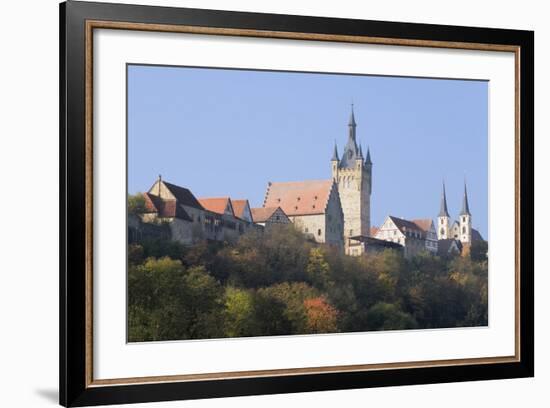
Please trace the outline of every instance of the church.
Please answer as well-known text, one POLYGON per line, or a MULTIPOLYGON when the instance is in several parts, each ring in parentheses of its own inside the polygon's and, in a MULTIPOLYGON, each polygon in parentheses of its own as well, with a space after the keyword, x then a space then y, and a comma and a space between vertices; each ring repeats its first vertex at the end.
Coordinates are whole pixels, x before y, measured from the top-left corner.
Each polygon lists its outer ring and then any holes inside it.
POLYGON ((452 240, 459 241, 464 246, 468 246, 475 241, 481 241, 483 239, 479 231, 472 227, 472 215, 469 206, 467 188, 466 183, 464 183, 464 190, 462 202, 462 207, 458 219, 452 222, 448 211, 445 185, 443 182, 443 186, 440 205, 440 210, 437 222, 437 230, 438 240, 452 240))
POLYGON ((357 125, 352 104, 348 128, 347 142, 340 159, 335 143, 331 164, 332 177, 328 180, 320 180, 285 182, 269 182, 263 204, 264 208, 279 206, 299 229, 317 242, 324 243, 340 248, 350 255, 359 255, 365 250, 365 245, 353 245, 354 242, 361 242, 370 236, 370 205, 372 186, 372 163, 369 149, 364 158, 362 146, 358 143, 356 133, 357 125))

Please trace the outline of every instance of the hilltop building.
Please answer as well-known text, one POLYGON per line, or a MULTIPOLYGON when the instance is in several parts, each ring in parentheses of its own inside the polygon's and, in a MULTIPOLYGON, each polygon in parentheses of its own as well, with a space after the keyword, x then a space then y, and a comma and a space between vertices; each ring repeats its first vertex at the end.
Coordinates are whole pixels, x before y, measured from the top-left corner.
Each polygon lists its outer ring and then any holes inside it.
POLYGON ((252 228, 264 228, 253 223, 251 210, 247 200, 237 200, 233 201, 230 197, 202 198, 197 199, 189 189, 163 181, 159 175, 158 179, 144 196, 146 210, 140 220, 145 223, 164 224, 169 226, 172 239, 185 244, 192 244, 202 240, 210 240, 234 242, 241 235, 252 228))
POLYGON ((440 204, 440 210, 437 220, 437 225, 430 219, 423 219, 407 220, 389 215, 380 228, 376 227, 371 227, 371 236, 379 239, 393 242, 402 245, 406 256, 414 256, 423 250, 433 254, 445 255, 459 253, 466 254, 472 242, 484 240, 477 229, 472 228, 472 216, 469 206, 466 183, 465 185, 461 211, 458 220, 452 222, 448 211, 446 195, 444 183, 440 204))
POLYGON ((363 150, 357 139, 356 131, 357 125, 352 104, 352 108, 348 128, 348 139, 341 158, 339 157, 336 143, 334 147, 333 157, 331 161, 332 177, 337 186, 342 208, 344 215, 344 239, 346 243, 346 253, 353 255, 361 255, 361 250, 350 251, 352 240, 360 242, 362 237, 370 237, 370 218, 372 183, 372 165, 370 149, 367 149, 366 159, 363 155, 363 150))
MULTIPOLYGON (((448 211, 445 184, 442 191, 439 213, 435 225, 432 219, 419 219, 409 220, 389 215, 380 227, 371 227, 372 162, 369 148, 364 158, 362 145, 357 141, 357 125, 352 104, 347 130, 347 139, 341 158, 335 142, 331 163, 331 178, 327 180, 268 182, 262 208, 251 208, 247 199, 233 199, 229 197, 197 198, 187 189, 163 181, 160 177, 144 196, 147 211, 141 218, 142 222, 169 224, 172 238, 186 244, 192 244, 200 240, 235 241, 243 234, 252 228, 262 229, 277 224, 292 223, 310 239, 336 247, 353 256, 388 249, 401 249, 407 258, 423 251, 433 254, 467 253, 472 242, 483 239, 478 231, 472 227, 472 216, 469 206, 467 188, 465 183, 461 211, 457 220, 452 221, 448 211)), ((155 234, 157 230, 134 229, 136 234, 155 234)))
POLYGON ((372 163, 369 149, 365 158, 363 154, 363 149, 357 141, 356 130, 357 126, 352 105, 348 128, 348 137, 341 159, 338 153, 337 145, 335 143, 331 164, 332 180, 285 182, 269 183, 264 202, 264 207, 275 207, 280 206, 295 225, 318 242, 322 242, 341 247, 348 255, 361 255, 365 250, 365 238, 370 236, 370 202, 372 187, 372 163))
POLYGON ((376 231, 375 238, 400 244, 404 249, 404 255, 408 257, 414 256, 423 251, 435 254, 438 249, 435 228, 432 220, 428 219, 413 220, 413 221, 408 220, 392 216, 388 216, 382 225, 376 231))
POLYGON ((274 208, 279 207, 296 227, 309 237, 320 243, 325 243, 343 249, 344 245, 343 239, 344 217, 336 184, 331 180, 317 180, 313 181, 289 182, 269 182, 263 205, 264 208, 274 208))
POLYGON ((283 210, 279 207, 262 207, 258 208, 251 208, 252 214, 253 222, 264 227, 268 228, 273 225, 280 224, 289 224, 292 222, 290 220, 283 210))

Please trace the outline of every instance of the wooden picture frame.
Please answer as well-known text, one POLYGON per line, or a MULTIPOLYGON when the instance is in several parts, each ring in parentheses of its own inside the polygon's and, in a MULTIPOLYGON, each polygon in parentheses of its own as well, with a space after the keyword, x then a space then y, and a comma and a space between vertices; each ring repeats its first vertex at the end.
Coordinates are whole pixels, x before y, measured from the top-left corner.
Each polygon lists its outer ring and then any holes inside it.
POLYGON ((534 32, 526 31, 280 15, 69 1, 60 5, 60 331, 60 403, 65 406, 79 406, 313 391, 526 377, 534 375, 534 131, 534 32), (516 353, 512 356, 381 364, 322 367, 157 377, 96 380, 93 375, 93 290, 93 125, 93 83, 92 78, 93 30, 99 28, 145 31, 326 41, 337 43, 361 43, 421 47, 514 52, 516 60, 516 141, 515 172, 516 244, 515 265, 516 353))

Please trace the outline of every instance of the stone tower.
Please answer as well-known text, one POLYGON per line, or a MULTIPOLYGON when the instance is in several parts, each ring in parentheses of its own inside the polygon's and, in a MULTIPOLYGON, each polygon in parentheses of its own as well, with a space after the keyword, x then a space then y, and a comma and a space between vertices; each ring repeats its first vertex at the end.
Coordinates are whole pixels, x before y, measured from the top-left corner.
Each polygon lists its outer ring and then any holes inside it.
POLYGON ((467 192, 466 181, 464 184, 464 194, 463 198, 462 209, 459 216, 460 234, 460 241, 463 243, 470 244, 472 240, 472 217, 469 208, 468 197, 467 192))
POLYGON ((442 197, 441 195, 440 211, 438 216, 437 231, 438 240, 450 238, 450 216, 448 212, 447 205, 446 196, 445 185, 443 182, 442 197))
POLYGON ((348 139, 341 158, 339 158, 336 144, 331 162, 332 170, 332 178, 336 182, 344 215, 344 239, 347 247, 349 237, 354 236, 370 236, 370 200, 372 188, 372 163, 370 155, 370 150, 367 150, 366 160, 363 156, 362 147, 357 143, 356 134, 356 124, 352 104, 352 108, 348 128, 348 139))

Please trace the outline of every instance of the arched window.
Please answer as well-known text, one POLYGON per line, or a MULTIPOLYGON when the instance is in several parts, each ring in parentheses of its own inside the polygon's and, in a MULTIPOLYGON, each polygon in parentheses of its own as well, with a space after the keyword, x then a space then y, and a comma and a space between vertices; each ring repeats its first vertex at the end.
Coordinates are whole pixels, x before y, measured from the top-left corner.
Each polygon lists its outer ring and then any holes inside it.
POLYGON ((463 225, 462 230, 463 235, 466 231, 465 227, 463 225))
POLYGON ((444 235, 444 230, 445 229, 441 228, 440 233, 442 235, 444 235))
POLYGON ((321 236, 322 232, 321 229, 318 229, 318 236, 321 236))

